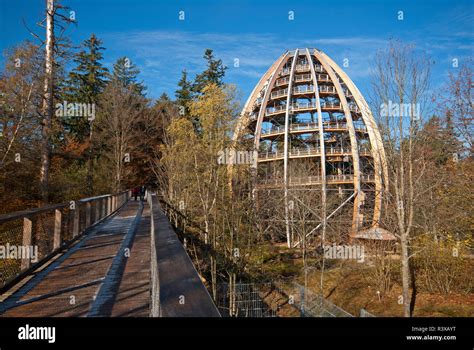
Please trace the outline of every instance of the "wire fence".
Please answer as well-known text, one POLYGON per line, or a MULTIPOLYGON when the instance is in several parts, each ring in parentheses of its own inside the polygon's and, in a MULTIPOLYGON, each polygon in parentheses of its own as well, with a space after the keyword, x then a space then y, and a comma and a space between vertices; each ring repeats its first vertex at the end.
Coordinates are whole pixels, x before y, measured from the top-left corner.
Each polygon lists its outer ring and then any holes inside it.
POLYGON ((0 289, 4 287, 15 280, 19 275, 33 267, 59 250, 64 245, 70 242, 92 225, 120 208, 129 198, 128 190, 120 193, 84 199, 74 202, 74 207, 69 203, 60 204, 8 214, 0 215, 0 289))
MULTIPOLYGON (((0 224, 0 245, 6 253, 6 250, 12 247, 16 247, 22 245, 23 229, 23 219, 16 219, 0 224)), ((15 276, 20 273, 21 269, 21 261, 17 259, 8 259, 4 258, 0 260, 0 287, 4 285, 12 276, 15 276)))
POLYGON ((223 317, 251 317, 255 318, 272 317, 376 317, 364 309, 360 309, 359 315, 353 315, 320 295, 303 286, 296 283, 290 286, 282 286, 272 283, 237 283, 233 284, 225 283, 220 283, 217 288, 217 293, 216 304, 220 312, 223 317))
POLYGON ((294 293, 295 303, 300 310, 301 317, 354 317, 353 315, 341 308, 331 302, 323 297, 319 294, 315 293, 309 289, 296 283, 295 284, 295 289, 294 293))
POLYGON ((360 309, 360 313, 359 317, 376 317, 376 316, 370 313, 366 310, 363 308, 360 309))
POLYGON ((277 317, 278 306, 272 306, 269 302, 264 300, 273 293, 277 288, 270 283, 262 283, 258 284, 252 283, 237 283, 235 284, 223 283, 218 285, 217 292, 217 306, 220 312, 223 317, 252 317, 256 318, 269 317, 277 317))
MULTIPOLYGON (((301 317, 357 317, 328 300, 321 295, 312 291, 295 282, 294 287, 295 303, 299 308, 301 317)), ((361 307, 358 317, 377 317, 361 307)))

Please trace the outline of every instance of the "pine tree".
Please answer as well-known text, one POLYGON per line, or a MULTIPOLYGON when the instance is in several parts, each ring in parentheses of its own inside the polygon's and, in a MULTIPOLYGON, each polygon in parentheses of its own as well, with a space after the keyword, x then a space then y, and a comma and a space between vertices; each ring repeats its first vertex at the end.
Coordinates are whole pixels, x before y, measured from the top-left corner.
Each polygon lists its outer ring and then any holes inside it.
POLYGON ((142 82, 138 82, 138 76, 140 72, 136 65, 131 62, 129 58, 125 57, 121 57, 114 63, 113 67, 112 80, 118 81, 123 87, 132 88, 136 94, 143 96, 145 95, 146 88, 142 82))
MULTIPOLYGON (((90 104, 97 103, 99 97, 106 85, 107 68, 103 67, 101 61, 103 57, 102 51, 105 49, 101 46, 102 42, 93 33, 90 38, 84 41, 82 45, 83 49, 76 55, 74 61, 77 65, 70 73, 66 88, 65 99, 69 102, 88 103, 90 104)), ((65 118, 66 127, 80 142, 89 136, 91 126, 87 118, 70 117, 72 118, 65 118)))
POLYGON ((101 46, 102 42, 93 33, 90 38, 84 41, 82 45, 83 49, 76 56, 74 61, 77 65, 72 71, 69 76, 69 80, 71 85, 70 89, 74 96, 75 100, 85 103, 96 103, 98 96, 103 90, 106 84, 107 69, 103 67, 101 61, 104 58, 102 52, 105 48, 101 46))
MULTIPOLYGON (((97 104, 100 95, 103 91, 107 83, 106 79, 108 72, 106 68, 102 66, 103 53, 104 47, 101 46, 102 42, 93 33, 90 38, 84 41, 82 45, 83 49, 76 55, 74 61, 77 65, 70 73, 65 95, 68 102, 74 102, 92 104, 97 104)), ((94 169, 93 162, 95 155, 92 143, 93 125, 93 119, 84 117, 80 118, 74 116, 65 119, 66 127, 79 142, 83 142, 88 138, 87 157, 87 194, 92 195, 94 190, 93 177, 93 173, 94 169)))
POLYGON ((213 53, 213 49, 206 49, 203 57, 207 62, 207 69, 201 73, 196 76, 193 86, 192 91, 198 93, 202 93, 203 89, 208 85, 212 83, 216 84, 219 87, 223 85, 223 78, 225 74, 226 66, 224 66, 221 59, 215 59, 213 53))
POLYGON ((158 100, 162 102, 169 102, 170 100, 167 94, 166 93, 162 93, 162 94, 159 98, 158 100))
POLYGON ((178 83, 179 89, 175 91, 176 102, 179 107, 181 113, 188 117, 189 113, 189 102, 192 101, 193 97, 192 89, 193 85, 187 78, 187 71, 183 69, 181 78, 178 83))

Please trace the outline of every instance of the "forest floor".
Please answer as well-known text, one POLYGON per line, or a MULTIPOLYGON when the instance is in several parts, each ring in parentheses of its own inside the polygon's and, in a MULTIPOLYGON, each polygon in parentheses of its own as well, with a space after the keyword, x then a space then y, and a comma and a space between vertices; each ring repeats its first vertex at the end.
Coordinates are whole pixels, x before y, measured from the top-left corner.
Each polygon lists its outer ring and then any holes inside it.
MULTIPOLYGON (((403 316, 402 306, 399 302, 402 293, 401 284, 397 277, 398 273, 394 273, 389 287, 385 292, 381 291, 380 282, 374 267, 367 263, 359 263, 355 261, 339 260, 326 261, 326 265, 323 277, 323 293, 325 297, 339 307, 358 317, 361 307, 376 316, 403 316)), ((294 292, 294 283, 305 286, 305 281, 303 259, 296 250, 290 250, 282 246, 273 246, 269 248, 263 248, 264 261, 259 273, 266 278, 273 281, 279 280, 281 286, 287 295, 294 292)), ((413 316, 418 317, 474 317, 474 293, 458 292, 452 292, 447 294, 431 293, 418 286, 416 295, 413 316)), ((320 290, 321 275, 319 259, 309 257, 307 261, 306 287, 317 294, 320 290)), ((474 271, 474 259, 467 259, 467 271, 474 271)), ((295 316, 293 312, 283 311, 282 316, 295 316)), ((473 278, 468 273, 467 278, 473 278)))
MULTIPOLYGON (((326 260, 323 278, 323 294, 325 298, 354 316, 359 316, 361 308, 376 316, 385 317, 403 316, 402 306, 399 302, 402 293, 398 262, 393 262, 390 287, 384 292, 374 266, 367 262, 360 263, 353 260, 326 260)), ((279 287, 282 291, 263 289, 265 302, 273 308, 279 307, 278 316, 286 316, 299 317, 299 311, 297 307, 288 304, 288 295, 294 295, 298 297, 299 293, 295 288, 295 283, 305 286, 304 265, 300 249, 289 249, 283 244, 273 244, 263 243, 254 248, 253 256, 255 260, 248 261, 246 272, 247 276, 244 282, 257 284, 270 283, 279 287)), ((465 280, 462 287, 453 283, 452 289, 464 292, 452 292, 447 294, 427 292, 422 286, 418 286, 416 295, 413 316, 418 317, 474 317, 474 293, 472 289, 474 276, 467 271, 474 271, 474 259, 466 259, 465 273, 465 280)), ((319 293, 321 277, 320 269, 321 263, 320 258, 313 254, 308 256, 306 260, 306 287, 314 293, 319 293)), ((205 260, 199 259, 198 270, 206 270, 205 260)), ((194 235, 188 230, 188 239, 194 235)), ((187 251, 194 257, 193 251, 187 251)), ((202 251, 197 256, 204 256, 202 251)), ((209 289, 208 281, 204 281, 209 289)), ((198 251, 203 247, 197 246, 198 251)))

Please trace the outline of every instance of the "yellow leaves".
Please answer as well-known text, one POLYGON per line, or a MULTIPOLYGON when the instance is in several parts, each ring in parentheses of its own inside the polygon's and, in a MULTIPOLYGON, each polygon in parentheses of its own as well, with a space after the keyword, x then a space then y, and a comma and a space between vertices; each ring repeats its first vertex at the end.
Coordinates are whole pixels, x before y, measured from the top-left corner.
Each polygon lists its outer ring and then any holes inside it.
POLYGON ((185 118, 179 118, 172 121, 170 125, 168 126, 167 131, 173 140, 175 145, 175 146, 179 147, 183 145, 190 144, 194 143, 196 141, 196 137, 193 125, 191 121, 185 118))
POLYGON ((233 125, 237 112, 233 90, 228 88, 221 88, 214 84, 210 84, 203 89, 203 93, 189 104, 190 115, 198 121, 198 131, 190 118, 183 117, 173 120, 167 129, 169 141, 163 149, 162 161, 165 165, 169 179, 169 183, 174 197, 179 199, 187 198, 194 203, 193 209, 197 218, 211 215, 211 208, 215 208, 216 203, 219 199, 218 192, 222 189, 227 190, 227 167, 217 162, 219 151, 230 145, 233 125))
POLYGON ((227 87, 221 88, 215 84, 210 84, 203 89, 203 94, 189 104, 190 111, 191 115, 199 119, 202 130, 201 137, 209 142, 215 144, 216 142, 221 145, 228 138, 229 134, 233 129, 233 122, 238 113, 237 106, 235 102, 235 90, 231 87, 227 87))

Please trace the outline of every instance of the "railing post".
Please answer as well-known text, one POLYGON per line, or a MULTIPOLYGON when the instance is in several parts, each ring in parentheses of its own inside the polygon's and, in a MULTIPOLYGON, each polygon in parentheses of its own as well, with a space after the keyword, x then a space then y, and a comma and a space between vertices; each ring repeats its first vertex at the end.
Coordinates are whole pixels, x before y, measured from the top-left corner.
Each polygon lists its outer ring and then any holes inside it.
MULTIPOLYGON (((32 245, 33 227, 34 227, 33 223, 30 219, 25 217, 23 220, 23 235, 22 244, 25 249, 30 246, 32 245)), ((29 257, 27 257, 22 259, 21 264, 21 268, 22 270, 26 269, 30 267, 30 261, 29 257)))
POLYGON ((86 228, 90 227, 91 225, 91 202, 88 201, 86 204, 86 228))
POLYGON ((300 297, 300 317, 305 317, 305 291, 303 286, 301 286, 299 287, 300 297))
POLYGON ((74 209, 73 228, 73 238, 77 237, 79 233, 80 215, 80 210, 79 205, 76 205, 75 209, 74 209))
POLYGON ((95 210, 94 223, 99 221, 100 219, 100 199, 95 201, 95 210))
POLYGON ((102 216, 101 216, 102 218, 106 216, 107 215, 106 212, 106 198, 102 198, 101 201, 101 206, 102 216))
POLYGON ((62 213, 60 209, 56 209, 55 212, 55 216, 54 233, 53 246, 53 250, 54 250, 58 249, 61 245, 61 238, 62 218, 62 213))
POLYGON ((112 205, 112 203, 111 196, 108 196, 107 199, 107 215, 110 215, 112 210, 111 211, 112 205))

